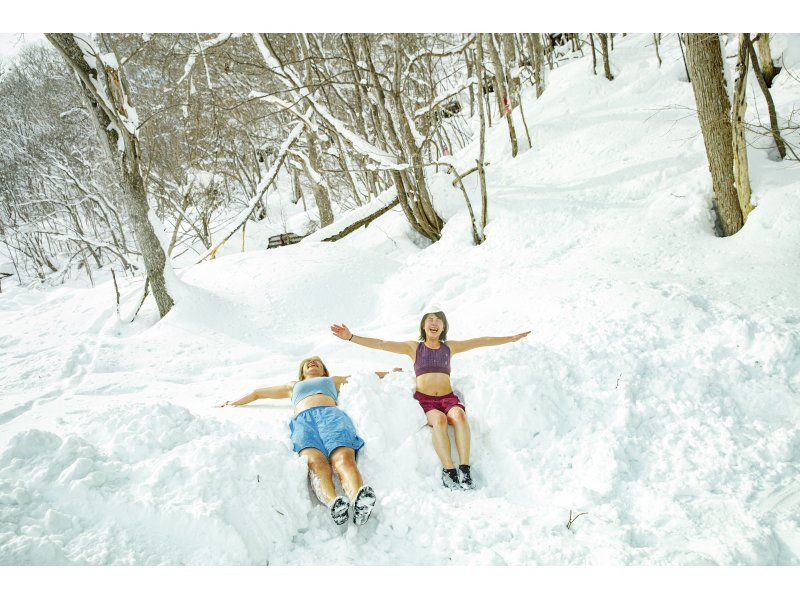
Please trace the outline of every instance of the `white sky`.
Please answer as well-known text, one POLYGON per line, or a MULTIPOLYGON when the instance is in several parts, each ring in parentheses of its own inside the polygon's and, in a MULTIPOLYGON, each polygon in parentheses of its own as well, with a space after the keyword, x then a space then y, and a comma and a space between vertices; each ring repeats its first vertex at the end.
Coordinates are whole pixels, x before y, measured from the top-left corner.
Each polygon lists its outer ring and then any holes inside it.
POLYGON ((254 4, 249 0, 194 0, 190 11, 179 3, 166 3, 162 0, 137 0, 134 11, 127 3, 114 3, 107 0, 37 0, 33 2, 11 2, 4 6, 0 27, 26 31, 192 32, 199 31, 241 31, 290 32, 294 31, 337 32, 375 31, 392 32, 471 31, 651 31, 786 31, 786 16, 796 13, 796 0, 769 0, 770 10, 753 10, 751 0, 727 0, 725 12, 710 3, 705 4, 696 0, 672 0, 665 6, 639 0, 572 0, 568 3, 505 2, 494 5, 486 0, 461 0, 457 2, 422 0, 403 0, 400 6, 369 0, 308 0, 254 4))
POLYGON ((26 45, 30 43, 35 43, 45 39, 42 33, 0 33, 0 57, 9 57, 16 54, 26 45))

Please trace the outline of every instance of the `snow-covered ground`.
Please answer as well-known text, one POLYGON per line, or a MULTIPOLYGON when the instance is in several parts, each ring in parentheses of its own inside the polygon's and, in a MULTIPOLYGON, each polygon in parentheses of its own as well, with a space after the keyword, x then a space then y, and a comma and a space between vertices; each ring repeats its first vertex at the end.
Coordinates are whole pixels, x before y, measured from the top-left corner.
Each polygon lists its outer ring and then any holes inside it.
MULTIPOLYGON (((162 321, 148 302, 132 325, 118 320, 111 280, 92 288, 76 283, 57 288, 5 288, 0 297, 0 564, 800 564, 800 188, 799 165, 769 160, 768 140, 754 138, 749 157, 756 208, 740 234, 716 238, 710 205, 711 184, 692 99, 674 36, 665 39, 660 70, 648 34, 615 40, 613 83, 591 73, 591 56, 557 68, 540 100, 527 89, 524 107, 534 146, 512 160, 504 123, 491 129, 488 142, 489 223, 486 243, 473 247, 463 198, 442 174, 432 185, 437 207, 447 221, 442 240, 430 246, 414 236, 398 209, 333 245, 309 239, 288 248, 240 252, 233 239, 218 259, 181 270, 177 305, 162 321), (302 357, 320 354, 335 375, 353 374, 340 399, 367 443, 358 463, 380 500, 367 526, 337 528, 307 490, 305 463, 292 452, 288 436, 289 400, 262 400, 240 409, 212 408, 255 388, 290 381, 302 357), (453 339, 534 331, 519 343, 477 350, 453 358, 453 384, 464 396, 473 432, 473 466, 479 489, 469 493, 444 490, 422 412, 411 397, 414 382, 407 359, 339 341, 327 327, 342 321, 358 334, 398 340, 415 339, 420 316, 433 305, 446 310, 453 339), (380 380, 370 372, 398 366, 406 369, 380 380), (569 513, 586 513, 566 529, 569 513)), ((786 115, 800 100, 800 84, 784 69, 772 85, 779 114, 786 115)), ((782 35, 773 42, 787 65, 800 70, 800 38, 782 35)), ((123 281, 123 312, 134 308, 142 281, 123 281)), ((751 84, 748 115, 767 114, 759 90, 751 84)), ((454 157, 462 170, 475 163, 476 146, 454 157)), ((473 175, 468 189, 477 207, 479 194, 473 175)))

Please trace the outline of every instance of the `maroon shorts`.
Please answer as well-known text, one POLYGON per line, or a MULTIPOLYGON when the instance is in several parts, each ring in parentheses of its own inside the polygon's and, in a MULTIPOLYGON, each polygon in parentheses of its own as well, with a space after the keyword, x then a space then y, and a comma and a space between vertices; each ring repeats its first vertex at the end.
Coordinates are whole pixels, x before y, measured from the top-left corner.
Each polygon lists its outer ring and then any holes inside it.
POLYGON ((452 392, 443 396, 429 396, 418 391, 414 393, 414 397, 419 403, 425 413, 435 409, 440 411, 446 414, 452 407, 459 407, 465 410, 465 406, 461 403, 459 398, 452 392))

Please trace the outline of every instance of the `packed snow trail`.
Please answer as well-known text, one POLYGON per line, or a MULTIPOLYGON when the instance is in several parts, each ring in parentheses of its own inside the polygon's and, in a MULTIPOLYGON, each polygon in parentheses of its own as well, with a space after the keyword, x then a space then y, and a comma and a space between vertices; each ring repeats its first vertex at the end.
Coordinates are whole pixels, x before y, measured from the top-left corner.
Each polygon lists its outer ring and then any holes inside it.
MULTIPOLYGON (((728 239, 715 238, 709 205, 710 183, 697 121, 675 106, 692 105, 691 88, 681 77, 678 48, 662 47, 666 65, 659 71, 645 36, 629 36, 615 49, 616 81, 591 76, 590 62, 580 60, 555 70, 543 98, 525 97, 534 148, 512 160, 504 127, 493 127, 488 140, 490 216, 486 243, 474 248, 461 196, 443 175, 431 185, 437 208, 447 220, 442 240, 430 246, 412 233, 397 210, 333 245, 312 240, 281 249, 230 254, 182 271, 185 296, 161 322, 152 304, 130 325, 116 321, 110 281, 95 288, 14 289, 0 296, 0 344, 4 357, 0 435, 0 564, 711 564, 800 564, 800 321, 796 309, 800 242, 797 167, 771 161, 757 148, 750 155, 751 177, 760 203, 741 232, 728 239), (335 375, 353 374, 339 398, 366 442, 358 466, 378 495, 378 506, 364 528, 337 528, 308 492, 305 464, 292 453, 288 437, 289 401, 262 400, 238 409, 211 407, 260 387, 294 380, 300 359, 316 353, 335 375), (465 403, 472 430, 472 461, 477 490, 451 492, 439 485, 439 467, 422 412, 414 401, 410 359, 346 343, 330 335, 329 324, 342 321, 358 334, 397 340, 416 339, 420 316, 433 305, 445 309, 453 339, 534 331, 519 342, 454 356, 452 382, 465 403), (379 380, 372 372, 398 366, 406 370, 379 380), (569 512, 587 512, 566 530, 569 512)), ((800 84, 777 78, 774 91, 780 110, 800 96, 800 84)), ((122 290, 132 303, 141 282, 125 281, 122 290)), ((474 147, 453 158, 465 165, 474 159, 474 147)))

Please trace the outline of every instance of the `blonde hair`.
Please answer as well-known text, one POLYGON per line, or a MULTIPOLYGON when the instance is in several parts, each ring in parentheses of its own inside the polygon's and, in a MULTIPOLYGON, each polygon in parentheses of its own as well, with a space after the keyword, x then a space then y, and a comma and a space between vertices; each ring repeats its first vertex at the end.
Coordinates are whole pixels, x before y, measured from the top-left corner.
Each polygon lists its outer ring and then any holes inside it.
POLYGON ((320 361, 319 362, 322 366, 324 376, 329 377, 330 375, 327 368, 321 358, 317 356, 308 357, 301 361, 299 368, 298 380, 301 381, 305 379, 304 372, 303 372, 305 364, 312 360, 320 361))

